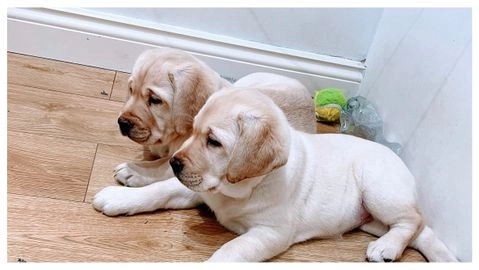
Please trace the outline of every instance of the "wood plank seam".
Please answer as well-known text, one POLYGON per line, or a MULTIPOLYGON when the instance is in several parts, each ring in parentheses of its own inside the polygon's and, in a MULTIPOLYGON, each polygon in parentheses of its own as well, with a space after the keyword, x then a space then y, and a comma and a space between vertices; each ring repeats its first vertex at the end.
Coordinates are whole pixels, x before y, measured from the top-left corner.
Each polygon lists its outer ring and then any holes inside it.
POLYGON ((114 101, 111 99, 112 97, 115 83, 117 79, 118 70, 117 72, 116 70, 114 76, 110 90, 109 98, 107 98, 111 101, 114 101))
POLYGON ((95 162, 97 158, 98 149, 99 147, 99 143, 97 143, 95 148, 95 152, 91 163, 90 170, 86 187, 84 192, 84 196, 82 202, 84 203, 86 202, 86 198, 88 193, 88 187, 90 186, 90 182, 92 175, 95 162))
MULTIPOLYGON (((48 88, 38 87, 27 84, 25 84, 14 82, 7 82, 7 86, 9 84, 19 86, 24 86, 35 89, 47 91, 54 93, 59 93, 76 96, 80 97, 95 98, 96 98, 90 95, 88 95, 77 93, 71 93, 54 89, 48 88)), ((105 100, 113 102, 120 104, 124 104, 124 102, 114 100, 106 99, 105 100)), ((98 90, 101 94, 102 89, 98 89, 98 90)), ((100 100, 102 99, 97 98, 100 100)), ((109 96, 111 95, 110 93, 109 96)))
MULTIPOLYGON (((42 199, 46 199, 53 200, 61 202, 70 202, 79 203, 92 204, 90 203, 72 199, 65 198, 61 198, 53 197, 46 195, 27 194, 24 194, 12 191, 7 191, 7 195, 13 195, 29 197, 34 198, 42 199)), ((7 206, 8 208, 8 205, 7 206)))

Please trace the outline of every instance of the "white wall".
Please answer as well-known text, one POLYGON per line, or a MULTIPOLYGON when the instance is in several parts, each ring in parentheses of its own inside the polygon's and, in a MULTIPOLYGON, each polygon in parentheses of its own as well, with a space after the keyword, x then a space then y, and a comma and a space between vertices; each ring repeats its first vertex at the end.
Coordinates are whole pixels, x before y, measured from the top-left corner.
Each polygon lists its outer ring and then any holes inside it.
POLYGON ((347 94, 355 94, 363 77, 364 63, 344 58, 348 56, 363 58, 370 44, 375 26, 380 10, 376 9, 332 9, 327 12, 321 9, 287 9, 291 14, 285 9, 221 9, 175 9, 154 8, 150 9, 111 9, 53 8, 8 8, 7 47, 8 51, 105 68, 130 72, 135 60, 141 52, 149 48, 161 46, 175 47, 194 54, 226 78, 237 79, 253 72, 272 72, 298 79, 314 94, 315 90, 327 87, 335 87, 343 89, 347 94), (293 40, 297 45, 308 44, 308 39, 317 40, 322 42, 332 40, 327 46, 341 44, 334 53, 342 57, 326 55, 329 49, 307 45, 325 54, 308 52, 299 47, 293 48, 280 47, 280 42, 287 43, 293 40), (236 27, 239 22, 246 23, 251 28, 240 31, 236 27), (330 18, 331 22, 315 20, 313 14, 323 18, 330 18), (365 22, 364 32, 358 25, 365 22), (255 21, 253 15, 262 18, 255 21), (251 40, 257 37, 261 42, 251 40))
POLYGON ((302 51, 312 52, 316 54, 336 56, 359 61, 365 59, 375 31, 382 9, 374 8, 355 9, 347 8, 200 8, 90 8, 93 10, 107 14, 113 14, 150 23, 165 24, 221 35, 302 51))
POLYGON ((467 9, 385 9, 379 22, 377 32, 366 61, 368 67, 359 93, 373 102, 378 108, 385 123, 385 133, 390 140, 400 142, 403 146, 402 157, 417 179, 420 207, 424 214, 427 222, 455 254, 463 261, 471 261, 472 216, 471 133, 471 11, 467 9))

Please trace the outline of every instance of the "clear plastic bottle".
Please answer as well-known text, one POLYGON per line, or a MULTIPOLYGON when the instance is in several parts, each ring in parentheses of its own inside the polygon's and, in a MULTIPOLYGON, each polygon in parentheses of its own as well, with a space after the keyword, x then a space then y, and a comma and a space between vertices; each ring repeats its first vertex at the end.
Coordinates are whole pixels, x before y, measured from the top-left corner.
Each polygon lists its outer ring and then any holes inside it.
POLYGON ((340 129, 341 133, 349 134, 380 143, 388 147, 398 155, 401 153, 401 144, 388 142, 384 137, 383 130, 383 122, 372 103, 362 96, 357 96, 349 99, 342 109, 340 117, 340 129))

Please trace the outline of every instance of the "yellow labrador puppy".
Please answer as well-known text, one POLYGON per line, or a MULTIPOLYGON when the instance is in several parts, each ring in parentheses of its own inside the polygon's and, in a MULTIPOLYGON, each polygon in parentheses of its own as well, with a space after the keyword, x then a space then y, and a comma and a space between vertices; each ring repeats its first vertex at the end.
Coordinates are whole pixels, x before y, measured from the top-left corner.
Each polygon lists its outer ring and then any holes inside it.
POLYGON ((307 134, 296 130, 291 127, 281 109, 265 95, 251 89, 226 89, 213 94, 195 118, 192 136, 183 144, 170 161, 175 174, 183 185, 171 180, 159 182, 142 188, 130 189, 121 186, 111 187, 94 200, 94 207, 108 215, 130 214, 162 208, 179 208, 192 207, 204 202, 213 210, 219 222, 239 236, 226 243, 211 256, 210 261, 264 261, 288 249, 292 244, 314 238, 335 237, 358 227, 381 237, 369 244, 365 255, 369 261, 396 261, 408 245, 420 250, 430 261, 456 261, 455 257, 424 223, 416 204, 414 178, 399 157, 386 147, 376 143, 355 137, 341 134, 307 134))
POLYGON ((123 135, 144 146, 145 161, 135 161, 123 163, 115 168, 115 180, 127 186, 142 186, 163 179, 167 179, 173 175, 167 161, 171 156, 190 134, 193 118, 211 94, 222 87, 231 85, 205 64, 186 52, 169 48, 160 48, 145 51, 137 58, 128 81, 128 98, 121 111, 118 120, 118 125, 123 135))
MULTIPOLYGON (((122 134, 134 141, 144 146, 145 160, 123 163, 116 167, 114 176, 117 181, 127 186, 138 187, 169 178, 174 176, 167 161, 178 148, 191 134, 193 118, 206 101, 209 96, 223 87, 232 85, 201 61, 184 51, 168 48, 148 50, 141 54, 134 65, 128 84, 129 90, 128 99, 123 108, 118 119, 118 123, 122 134)), ((234 85, 245 86, 251 86, 271 97, 284 111, 293 126, 305 132, 315 133, 314 105, 311 96, 305 87, 297 81, 283 76, 267 73, 254 73, 238 80, 234 85)))

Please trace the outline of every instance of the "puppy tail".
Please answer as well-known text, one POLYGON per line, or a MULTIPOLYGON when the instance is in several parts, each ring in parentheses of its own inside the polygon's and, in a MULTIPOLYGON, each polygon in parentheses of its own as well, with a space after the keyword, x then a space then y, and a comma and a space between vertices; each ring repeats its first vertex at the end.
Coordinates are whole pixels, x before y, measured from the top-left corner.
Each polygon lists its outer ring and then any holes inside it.
POLYGON ((457 259, 441 240, 436 237, 431 228, 425 226, 424 228, 410 245, 412 247, 418 250, 431 262, 457 262, 457 259))

